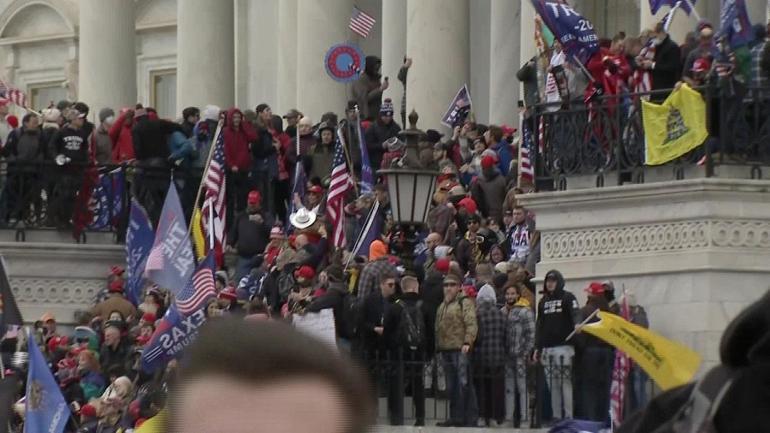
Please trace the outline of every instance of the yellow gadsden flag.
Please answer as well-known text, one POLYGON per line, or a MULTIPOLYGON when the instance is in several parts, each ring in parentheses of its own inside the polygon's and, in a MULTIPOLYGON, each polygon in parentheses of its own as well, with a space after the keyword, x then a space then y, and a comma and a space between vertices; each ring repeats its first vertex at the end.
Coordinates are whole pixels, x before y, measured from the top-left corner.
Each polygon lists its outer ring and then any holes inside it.
POLYGON ((696 352, 678 343, 665 338, 647 329, 631 323, 616 315, 603 312, 598 312, 599 321, 586 325, 581 330, 599 338, 623 352, 636 362, 642 369, 650 375, 655 382, 663 391, 686 383, 692 380, 699 367, 701 359, 696 352))
POLYGON ((662 105, 642 101, 643 124, 645 136, 645 165, 660 165, 680 157, 703 143, 708 136, 706 124, 706 106, 702 96, 687 85, 683 84, 669 95, 662 105))
POLYGON ((202 217, 200 209, 196 206, 193 211, 190 227, 193 241, 195 254, 197 259, 200 260, 206 256, 206 244, 202 229, 202 217))

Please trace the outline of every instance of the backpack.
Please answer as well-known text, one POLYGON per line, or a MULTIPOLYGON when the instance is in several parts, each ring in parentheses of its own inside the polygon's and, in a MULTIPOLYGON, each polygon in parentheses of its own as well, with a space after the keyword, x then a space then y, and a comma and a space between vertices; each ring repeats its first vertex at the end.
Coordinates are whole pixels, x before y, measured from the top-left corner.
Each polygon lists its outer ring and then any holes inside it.
POLYGON ((401 306, 398 336, 400 345, 413 351, 417 350, 425 344, 426 334, 425 320, 422 309, 422 300, 418 300, 414 306, 399 300, 395 303, 401 306))
POLYGON ((288 297, 294 287, 295 287, 296 283, 293 272, 282 272, 277 279, 277 283, 279 295, 280 302, 281 304, 285 303, 288 299, 288 297))
POLYGON ((703 378, 696 383, 686 404, 680 408, 674 418, 654 430, 654 433, 718 433, 714 424, 714 418, 724 397, 730 389, 734 379, 734 373, 725 366, 715 366, 703 378))

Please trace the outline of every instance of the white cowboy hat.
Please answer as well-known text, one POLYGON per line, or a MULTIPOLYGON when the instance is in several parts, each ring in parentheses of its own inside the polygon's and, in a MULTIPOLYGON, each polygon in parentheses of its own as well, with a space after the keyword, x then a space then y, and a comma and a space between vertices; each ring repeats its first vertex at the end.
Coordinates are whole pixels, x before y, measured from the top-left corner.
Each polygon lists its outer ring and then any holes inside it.
POLYGON ((294 213, 290 215, 290 221, 293 226, 298 229, 304 229, 309 227, 315 223, 317 217, 314 212, 310 211, 303 207, 299 209, 294 213))

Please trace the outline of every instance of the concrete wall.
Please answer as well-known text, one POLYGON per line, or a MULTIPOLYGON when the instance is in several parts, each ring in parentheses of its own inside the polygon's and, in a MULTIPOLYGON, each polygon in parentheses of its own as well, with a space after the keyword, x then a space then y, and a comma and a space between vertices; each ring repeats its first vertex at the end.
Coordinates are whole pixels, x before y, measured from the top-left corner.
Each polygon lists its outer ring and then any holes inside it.
POLYGON ((717 362, 719 338, 727 323, 744 307, 764 294, 770 285, 770 181, 709 178, 536 194, 521 196, 522 203, 537 214, 537 226, 542 235, 542 260, 536 268, 539 279, 550 269, 560 269, 567 281, 567 289, 573 292, 582 303, 585 298, 583 288, 591 281, 613 280, 619 294, 623 286, 634 291, 640 305, 647 309, 652 329, 687 345, 700 353, 706 366, 717 362))

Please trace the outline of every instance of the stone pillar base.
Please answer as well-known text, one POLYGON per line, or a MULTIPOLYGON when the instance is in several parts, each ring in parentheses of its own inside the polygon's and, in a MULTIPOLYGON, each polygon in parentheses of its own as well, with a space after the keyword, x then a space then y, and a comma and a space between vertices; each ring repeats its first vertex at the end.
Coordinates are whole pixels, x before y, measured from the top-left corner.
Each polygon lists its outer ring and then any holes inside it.
POLYGON ((560 269, 567 281, 567 288, 582 301, 586 298, 582 289, 591 281, 613 280, 618 298, 624 287, 634 291, 638 301, 647 311, 652 329, 691 347, 703 356, 704 368, 717 363, 719 339, 727 323, 744 307, 759 298, 770 285, 770 181, 705 178, 688 180, 535 194, 522 196, 521 203, 536 213, 542 241, 542 259, 537 268, 539 279, 550 269, 560 269))

